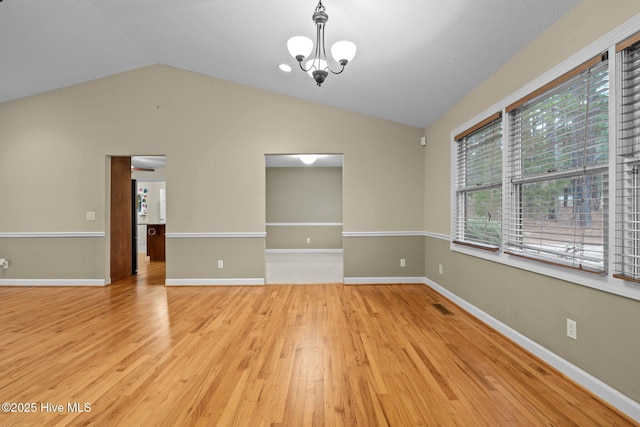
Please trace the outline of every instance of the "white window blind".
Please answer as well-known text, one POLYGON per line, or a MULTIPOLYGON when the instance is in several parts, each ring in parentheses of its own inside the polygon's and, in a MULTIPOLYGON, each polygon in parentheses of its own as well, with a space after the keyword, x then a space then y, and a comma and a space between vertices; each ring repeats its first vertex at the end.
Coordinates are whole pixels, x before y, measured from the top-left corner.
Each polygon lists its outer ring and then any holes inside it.
POLYGON ((615 242, 617 256, 615 262, 615 277, 633 281, 640 282, 640 130, 640 42, 637 42, 619 52, 621 62, 621 98, 619 104, 620 108, 616 165, 617 169, 616 228, 617 232, 615 242))
POLYGON ((502 120, 500 114, 496 114, 468 131, 456 137, 457 147, 456 213, 455 235, 454 242, 491 250, 497 250, 501 245, 501 233, 502 173, 502 120))
POLYGON ((573 268, 596 272, 605 272, 607 251, 608 155, 608 61, 603 57, 589 62, 587 66, 562 77, 552 84, 508 108, 509 140, 507 159, 507 175, 508 189, 503 230, 507 253, 573 268))

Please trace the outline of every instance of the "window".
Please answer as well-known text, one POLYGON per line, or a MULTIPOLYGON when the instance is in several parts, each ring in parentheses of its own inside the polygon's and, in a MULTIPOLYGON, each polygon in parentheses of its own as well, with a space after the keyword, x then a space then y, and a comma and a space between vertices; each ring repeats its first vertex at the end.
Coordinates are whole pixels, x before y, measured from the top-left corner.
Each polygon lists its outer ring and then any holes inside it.
POLYGON ((640 43, 640 17, 624 31, 630 36, 614 45, 619 32, 609 34, 588 48, 589 52, 605 52, 590 59, 583 52, 569 59, 486 111, 484 117, 499 111, 471 127, 465 126, 452 133, 452 195, 451 250, 640 300, 640 43))
POLYGON ((491 250, 498 250, 501 245, 502 161, 502 115, 498 113, 459 135, 455 139, 457 143, 456 223, 455 232, 455 243, 464 244, 491 250))
POLYGON ((619 115, 617 157, 617 184, 616 257, 614 277, 640 282, 640 105, 640 42, 636 41, 628 46, 617 46, 621 60, 621 97, 618 103, 620 111, 619 115))
POLYGON ((605 272, 607 267, 608 191, 609 144, 608 115, 609 84, 608 79, 608 62, 605 54, 573 70, 507 108, 509 128, 508 135, 507 176, 504 233, 506 253, 589 271, 605 272))

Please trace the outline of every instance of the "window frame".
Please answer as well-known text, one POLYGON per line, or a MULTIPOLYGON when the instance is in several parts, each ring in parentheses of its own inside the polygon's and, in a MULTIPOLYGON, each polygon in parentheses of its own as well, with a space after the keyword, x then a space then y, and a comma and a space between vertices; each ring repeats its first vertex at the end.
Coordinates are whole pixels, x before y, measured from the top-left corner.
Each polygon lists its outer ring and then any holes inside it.
MULTIPOLYGON (((506 108, 509 126, 506 133, 505 180, 505 206, 503 232, 503 247, 506 254, 596 274, 606 274, 608 270, 608 207, 611 197, 608 192, 610 163, 609 154, 611 141, 608 128, 610 119, 608 105, 612 98, 609 88, 608 52, 586 62, 538 90, 506 108), (571 220, 571 227, 564 227, 546 219, 545 227, 556 227, 557 235, 567 240, 554 240, 552 228, 547 229, 546 238, 539 232, 533 234, 534 241, 527 243, 524 228, 539 221, 534 215, 525 215, 522 211, 526 208, 541 208, 540 204, 523 205, 523 200, 527 199, 525 187, 547 184, 567 179, 586 179, 599 176, 603 179, 601 195, 606 194, 601 212, 601 233, 598 237, 603 244, 591 246, 597 255, 601 253, 601 263, 595 262, 596 255, 591 255, 585 250, 591 237, 585 236, 586 227, 579 227, 575 218, 571 220), (537 132, 535 139, 525 138, 517 130, 525 131, 524 119, 520 128, 515 127, 523 112, 541 111, 538 107, 541 103, 552 102, 559 93, 569 95, 572 104, 561 104, 560 117, 564 117, 563 126, 571 123, 572 119, 579 118, 577 129, 579 135, 574 142, 560 147, 572 149, 571 153, 584 153, 585 157, 578 157, 586 163, 580 166, 562 166, 558 163, 557 150, 550 151, 548 146, 542 154, 551 154, 551 164, 547 162, 542 170, 527 170, 525 158, 531 146, 541 140, 546 144, 548 132, 537 132), (589 112, 599 105, 599 101, 591 96, 598 95, 605 82, 607 87, 607 108, 604 113, 607 125, 607 160, 587 162, 586 151, 601 146, 600 142, 588 147, 586 129, 597 130, 597 124, 587 122, 589 112), (607 75, 601 81, 601 85, 583 92, 582 81, 591 86, 592 70, 600 73, 606 71, 607 75), (568 249, 572 244, 581 249, 576 250, 574 255, 564 253, 559 245, 561 241, 568 249), (581 240, 583 246, 575 243, 581 240), (569 113, 578 115, 564 116, 569 113)), ((549 115, 545 114, 545 120, 556 118, 557 110, 549 115)), ((591 197, 586 197, 588 205, 592 202, 591 197)), ((599 134, 593 141, 601 140, 599 134)))
MULTIPOLYGON (((450 233, 448 237, 451 251, 468 255, 561 280, 640 301, 640 284, 614 276, 617 258, 615 242, 617 234, 618 214, 616 210, 617 184, 617 169, 616 160, 618 141, 619 80, 622 76, 619 72, 619 58, 615 48, 628 39, 640 38, 640 14, 587 46, 570 57, 461 125, 451 131, 450 136, 451 185, 450 194, 450 233), (609 53, 609 133, 608 192, 609 196, 608 213, 608 229, 607 246, 609 254, 606 258, 606 274, 596 274, 506 254, 502 250, 493 252, 453 243, 457 217, 456 210, 457 150, 455 137, 497 111, 502 111, 504 147, 508 145, 507 137, 509 130, 507 109, 528 95, 552 83, 557 79, 588 61, 605 52, 609 53)), ((503 192, 507 191, 508 185, 506 178, 507 150, 503 148, 503 192)), ((508 215, 506 203, 503 196, 502 213, 503 222, 508 215)))
MULTIPOLYGON (((503 148, 501 145, 500 152, 501 156, 500 163, 500 180, 479 184, 475 187, 471 186, 467 183, 463 184, 459 181, 467 181, 468 167, 467 153, 468 149, 467 138, 477 135, 485 130, 489 130, 496 131, 488 127, 500 124, 500 142, 504 141, 504 123, 502 119, 502 113, 498 112, 490 116, 463 132, 455 136, 456 146, 456 156, 458 160, 464 155, 465 166, 461 167, 457 164, 457 171, 463 178, 459 180, 454 184, 456 188, 454 197, 456 198, 456 220, 454 238, 453 243, 495 252, 500 251, 502 246, 502 218, 500 218, 500 241, 497 245, 493 245, 487 242, 466 238, 467 228, 469 218, 466 215, 466 196, 475 194, 482 191, 486 191, 499 190, 500 196, 500 213, 502 213, 503 172, 503 148), (459 231, 462 226, 462 233, 459 231)), ((485 142, 490 148, 490 150, 496 149, 492 145, 497 141, 492 139, 485 142)))
MULTIPOLYGON (((633 136, 634 140, 630 145, 625 142, 625 133, 630 130, 624 127, 623 123, 625 112, 622 105, 625 101, 624 83, 625 61, 624 52, 635 45, 640 44, 640 31, 632 36, 616 45, 616 66, 620 70, 616 76, 620 79, 616 96, 618 101, 616 105, 619 109, 615 117, 617 127, 616 162, 615 178, 616 184, 616 204, 618 208, 615 219, 616 224, 615 233, 614 257, 615 261, 612 273, 615 278, 640 284, 640 260, 636 260, 630 267, 635 272, 628 274, 629 268, 626 264, 625 257, 638 258, 640 251, 640 224, 633 221, 625 221, 625 213, 630 213, 626 208, 625 200, 630 196, 626 191, 632 191, 631 197, 636 205, 640 205, 640 143, 638 139, 640 132, 636 131, 633 136), (630 190, 625 186, 624 173, 631 173, 635 186, 630 190), (625 242, 631 242, 634 255, 628 255, 625 242), (636 236, 628 240, 626 233, 630 232, 636 236), (624 155, 631 148, 633 156, 624 155)), ((636 209, 631 211, 637 221, 640 214, 640 206, 636 206, 636 209)), ((640 114, 635 110, 633 119, 636 123, 640 118, 640 114)), ((634 101, 634 108, 640 106, 640 100, 634 101)), ((633 92, 636 98, 640 92, 640 87, 633 92)), ((640 47, 636 47, 637 57, 640 57, 640 47)), ((638 79, 640 72, 636 71, 634 79, 638 79)), ((636 85, 640 86, 640 82, 636 85)))

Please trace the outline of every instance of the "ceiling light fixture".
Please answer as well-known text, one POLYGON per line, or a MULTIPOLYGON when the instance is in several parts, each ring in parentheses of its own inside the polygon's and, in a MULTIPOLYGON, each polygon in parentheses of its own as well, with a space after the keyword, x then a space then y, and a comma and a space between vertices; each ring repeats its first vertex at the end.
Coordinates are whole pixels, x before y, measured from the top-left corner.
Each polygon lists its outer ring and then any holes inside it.
POLYGON ((333 44, 331 48, 331 53, 336 62, 342 67, 337 71, 333 70, 327 60, 324 37, 324 29, 328 18, 321 0, 320 0, 312 16, 313 21, 316 25, 316 39, 315 48, 312 40, 304 36, 296 36, 289 39, 287 45, 289 52, 298 62, 301 69, 310 74, 319 86, 324 82, 329 72, 335 74, 339 74, 343 72, 347 63, 351 61, 354 57, 356 52, 356 46, 353 42, 347 41, 340 41, 333 44), (313 50, 313 58, 309 59, 303 67, 303 61, 310 55, 313 50))
POLYGON ((299 155, 300 160, 306 165, 310 165, 314 163, 318 158, 318 156, 314 155, 299 155))

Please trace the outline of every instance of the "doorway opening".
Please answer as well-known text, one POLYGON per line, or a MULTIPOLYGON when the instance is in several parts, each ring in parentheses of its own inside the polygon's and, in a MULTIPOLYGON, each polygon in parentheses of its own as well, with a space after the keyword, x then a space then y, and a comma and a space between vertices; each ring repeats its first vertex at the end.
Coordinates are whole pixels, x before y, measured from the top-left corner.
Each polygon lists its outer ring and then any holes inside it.
POLYGON ((265 249, 266 273, 266 284, 342 283, 344 279, 342 226, 343 210, 343 154, 269 154, 265 156, 266 190, 266 229, 267 233, 265 249))
POLYGON ((148 263, 155 263, 154 270, 162 272, 162 285, 166 274, 165 263, 166 259, 165 250, 166 198, 165 155, 152 155, 150 156, 110 156, 110 194, 108 206, 110 244, 109 255, 109 275, 111 283, 136 276, 139 270, 143 272, 148 270, 148 263))

